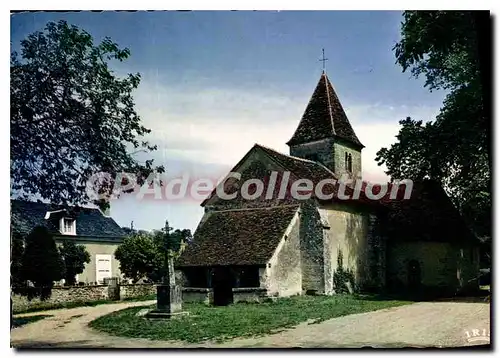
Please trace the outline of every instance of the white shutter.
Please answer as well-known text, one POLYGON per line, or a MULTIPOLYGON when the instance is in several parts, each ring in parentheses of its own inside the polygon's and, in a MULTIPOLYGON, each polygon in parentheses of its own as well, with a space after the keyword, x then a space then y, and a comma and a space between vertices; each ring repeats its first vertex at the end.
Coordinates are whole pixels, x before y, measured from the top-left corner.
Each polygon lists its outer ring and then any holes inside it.
POLYGON ((96 282, 100 283, 101 285, 103 282, 104 278, 111 278, 112 276, 112 269, 111 262, 112 256, 110 255, 98 255, 100 254, 96 255, 96 282))

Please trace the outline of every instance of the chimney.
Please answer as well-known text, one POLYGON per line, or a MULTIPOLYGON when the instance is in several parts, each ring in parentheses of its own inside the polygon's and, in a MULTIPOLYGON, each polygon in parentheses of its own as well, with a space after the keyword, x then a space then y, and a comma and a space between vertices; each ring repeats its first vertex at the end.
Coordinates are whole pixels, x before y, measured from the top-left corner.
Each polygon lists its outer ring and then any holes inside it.
POLYGON ((103 215, 107 217, 110 217, 110 205, 103 211, 103 215))

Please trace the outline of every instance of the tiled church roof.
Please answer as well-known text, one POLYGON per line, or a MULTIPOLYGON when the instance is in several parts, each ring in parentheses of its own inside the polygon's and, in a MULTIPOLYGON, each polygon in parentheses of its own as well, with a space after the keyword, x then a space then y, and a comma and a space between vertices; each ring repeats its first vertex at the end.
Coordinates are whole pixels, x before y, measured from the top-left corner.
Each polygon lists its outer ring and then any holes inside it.
POLYGON ((299 144, 336 136, 359 147, 364 147, 357 137, 331 84, 326 74, 323 72, 314 92, 307 106, 299 125, 292 137, 287 144, 292 145, 299 144))
POLYGON ((390 223, 390 231, 401 239, 408 237, 438 241, 464 241, 477 242, 463 218, 453 204, 449 197, 438 182, 428 179, 421 181, 414 181, 410 199, 403 199, 404 187, 400 187, 400 192, 397 200, 390 200, 387 194, 384 199, 379 201, 381 205, 388 208, 388 219, 390 223))
MULTIPOLYGON (((315 186, 321 181, 327 179, 333 179, 339 181, 340 177, 321 164, 321 163, 288 155, 283 154, 269 148, 256 144, 257 147, 265 151, 267 154, 300 179, 310 179, 315 186)), ((326 195, 333 194, 335 199, 338 195, 339 187, 338 181, 336 185, 326 184, 323 188, 323 193, 326 195)), ((360 204, 373 203, 366 199, 363 194, 357 199, 350 199, 345 201, 355 202, 360 204)), ((349 185, 346 185, 343 193, 351 198, 353 194, 353 187, 349 185)), ((313 192, 313 197, 316 195, 313 192)))
POLYGON ((175 265, 181 267, 196 266, 243 265, 264 265, 272 256, 277 246, 298 209, 299 205, 289 205, 269 208, 245 209, 218 211, 210 213, 206 220, 200 224, 193 236, 193 242, 184 251, 175 265))
MULTIPOLYGON (((330 179, 339 180, 339 177, 323 165, 321 163, 284 154, 267 147, 257 144, 252 148, 245 157, 253 150, 257 149, 262 151, 275 162, 285 169, 285 171, 289 171, 292 176, 299 179, 310 179, 316 186, 321 180, 330 179)), ((338 184, 334 186, 330 184, 326 184, 323 188, 324 194, 334 194, 335 197, 338 192, 339 186, 338 184)), ((242 181, 245 179, 255 178, 263 180, 266 175, 259 172, 252 172, 253 176, 247 173, 242 173, 242 181)), ((217 195, 215 188, 210 195, 201 203, 201 206, 205 206, 211 198, 217 195)), ((352 195, 352 188, 346 186, 345 191, 345 195, 352 195)), ((224 190, 228 193, 234 192, 228 187, 224 190)), ((237 164, 230 172, 234 172, 238 166, 237 164)), ((278 195, 278 186, 274 195, 278 195)), ((357 202, 362 202, 364 198, 360 198, 357 202)), ((264 190, 263 197, 267 191, 268 190, 264 190)), ((290 178, 290 183, 293 181, 290 178)))
POLYGON ((337 176, 331 171, 323 165, 321 163, 284 154, 267 147, 257 144, 255 146, 264 151, 269 156, 298 177, 302 179, 309 179, 316 183, 324 179, 329 179, 333 178, 337 179, 337 176))

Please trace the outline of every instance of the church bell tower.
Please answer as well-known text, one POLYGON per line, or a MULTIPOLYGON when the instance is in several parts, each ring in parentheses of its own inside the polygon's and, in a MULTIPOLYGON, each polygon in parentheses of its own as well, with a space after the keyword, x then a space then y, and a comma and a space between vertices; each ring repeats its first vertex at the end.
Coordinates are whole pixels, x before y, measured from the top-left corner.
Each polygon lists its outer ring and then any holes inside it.
POLYGON ((361 178, 361 150, 365 147, 359 140, 352 127, 324 69, 322 74, 297 128, 292 137, 287 143, 290 149, 290 155, 319 162, 339 176, 346 173, 352 178, 361 178))

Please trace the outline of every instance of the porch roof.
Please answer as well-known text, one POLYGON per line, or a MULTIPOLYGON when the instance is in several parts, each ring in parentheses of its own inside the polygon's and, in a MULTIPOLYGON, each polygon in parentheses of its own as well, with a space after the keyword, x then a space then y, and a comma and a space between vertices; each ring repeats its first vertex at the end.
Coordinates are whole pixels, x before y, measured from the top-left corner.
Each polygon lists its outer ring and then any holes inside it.
POLYGON ((195 233, 192 242, 181 255, 176 264, 178 267, 201 266, 225 266, 248 265, 265 265, 272 256, 275 250, 298 209, 298 204, 272 207, 249 209, 243 209, 216 211, 209 213, 205 221, 200 224, 195 233))

